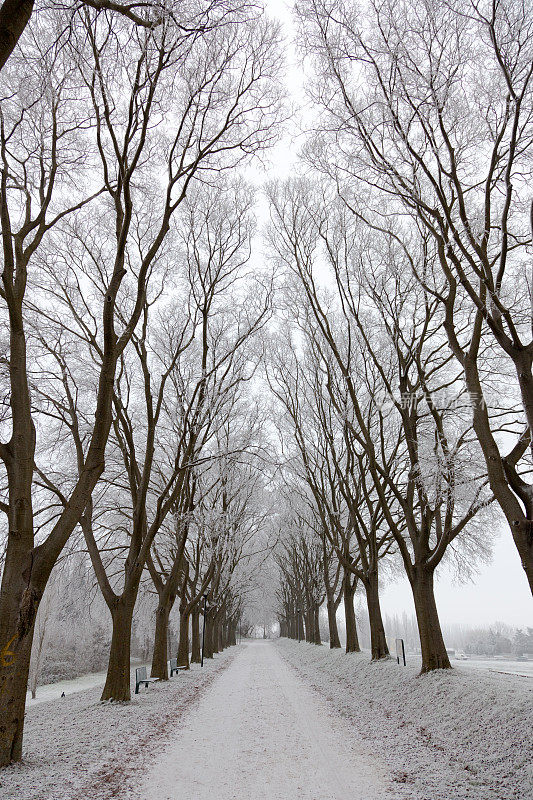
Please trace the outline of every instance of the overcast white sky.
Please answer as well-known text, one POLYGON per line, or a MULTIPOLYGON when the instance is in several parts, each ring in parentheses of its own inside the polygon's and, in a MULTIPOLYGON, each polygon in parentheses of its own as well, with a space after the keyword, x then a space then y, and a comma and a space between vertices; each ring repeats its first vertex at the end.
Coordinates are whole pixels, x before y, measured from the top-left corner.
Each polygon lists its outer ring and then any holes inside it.
MULTIPOLYGON (((495 545, 492 563, 481 568, 478 575, 470 582, 462 585, 456 584, 443 571, 436 585, 436 594, 440 615, 443 622, 486 625, 498 621, 517 627, 533 627, 533 601, 520 560, 509 531, 502 525, 502 532, 495 545)), ((383 592, 382 603, 384 613, 401 613, 405 610, 414 614, 414 607, 408 580, 401 580, 386 587, 383 592)))
MULTIPOLYGON (((444 569, 437 577, 436 591, 442 622, 486 625, 498 620, 514 626, 533 626, 533 600, 517 552, 506 524, 502 522, 496 543, 492 563, 481 567, 477 576, 466 584, 457 584, 444 569)), ((292 0, 265 0, 269 13, 282 22, 287 40, 287 89, 296 106, 302 108, 306 103, 303 74, 297 59, 296 49, 293 42, 294 29, 291 23, 292 0)), ((285 178, 292 172, 301 142, 301 113, 289 126, 287 134, 271 155, 270 164, 262 175, 258 173, 259 182, 268 177, 285 178)), ((414 613, 411 591, 406 578, 389 584, 384 590, 382 602, 384 612, 389 614, 407 612, 414 613)))

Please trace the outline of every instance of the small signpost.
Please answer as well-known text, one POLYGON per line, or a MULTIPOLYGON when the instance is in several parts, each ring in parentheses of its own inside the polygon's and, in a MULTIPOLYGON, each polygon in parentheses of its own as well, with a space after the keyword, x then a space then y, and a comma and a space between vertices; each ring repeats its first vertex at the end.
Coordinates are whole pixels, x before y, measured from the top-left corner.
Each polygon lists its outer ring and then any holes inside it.
POLYGON ((204 594, 203 597, 204 602, 203 617, 202 640, 201 664, 201 667, 203 667, 204 656, 205 642, 206 614, 207 594, 204 594))
POLYGON ((399 665, 403 660, 403 666, 406 666, 405 648, 403 639, 396 638, 395 642, 396 646, 396 660, 399 665))

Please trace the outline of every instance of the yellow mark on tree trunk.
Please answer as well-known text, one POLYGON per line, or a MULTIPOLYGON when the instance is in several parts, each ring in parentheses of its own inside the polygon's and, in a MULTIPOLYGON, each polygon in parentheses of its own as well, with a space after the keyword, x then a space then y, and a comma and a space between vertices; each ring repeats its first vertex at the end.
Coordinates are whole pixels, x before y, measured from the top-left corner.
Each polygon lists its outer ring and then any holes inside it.
POLYGON ((4 667, 13 665, 15 661, 16 655, 10 648, 17 637, 16 633, 7 643, 4 647, 0 652, 0 666, 4 666, 4 667))

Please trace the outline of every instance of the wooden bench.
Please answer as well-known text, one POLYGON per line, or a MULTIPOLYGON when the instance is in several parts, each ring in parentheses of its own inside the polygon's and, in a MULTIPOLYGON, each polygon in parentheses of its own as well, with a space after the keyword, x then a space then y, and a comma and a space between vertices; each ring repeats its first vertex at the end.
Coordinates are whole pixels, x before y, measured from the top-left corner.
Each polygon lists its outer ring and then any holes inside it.
POLYGON ((178 673, 179 670, 184 670, 188 669, 184 666, 178 666, 177 658, 173 658, 168 661, 168 667, 169 677, 173 677, 174 673, 178 673))
POLYGON ((154 682, 160 680, 157 678, 147 677, 147 670, 146 665, 142 667, 136 668, 135 673, 135 694, 139 693, 139 687, 144 684, 147 689, 149 683, 154 682))

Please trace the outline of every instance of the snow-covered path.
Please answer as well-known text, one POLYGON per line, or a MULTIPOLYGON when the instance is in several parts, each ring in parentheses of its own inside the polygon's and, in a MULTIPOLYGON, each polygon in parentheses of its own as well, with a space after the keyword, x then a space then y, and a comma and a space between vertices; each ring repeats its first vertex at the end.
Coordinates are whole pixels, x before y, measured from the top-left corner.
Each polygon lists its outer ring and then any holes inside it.
POLYGON ((348 724, 330 714, 326 701, 306 685, 283 660, 271 642, 256 641, 247 644, 183 720, 181 728, 166 750, 152 766, 139 793, 141 800, 251 800, 384 800, 393 796, 388 790, 389 772, 378 758, 369 754, 348 724))

